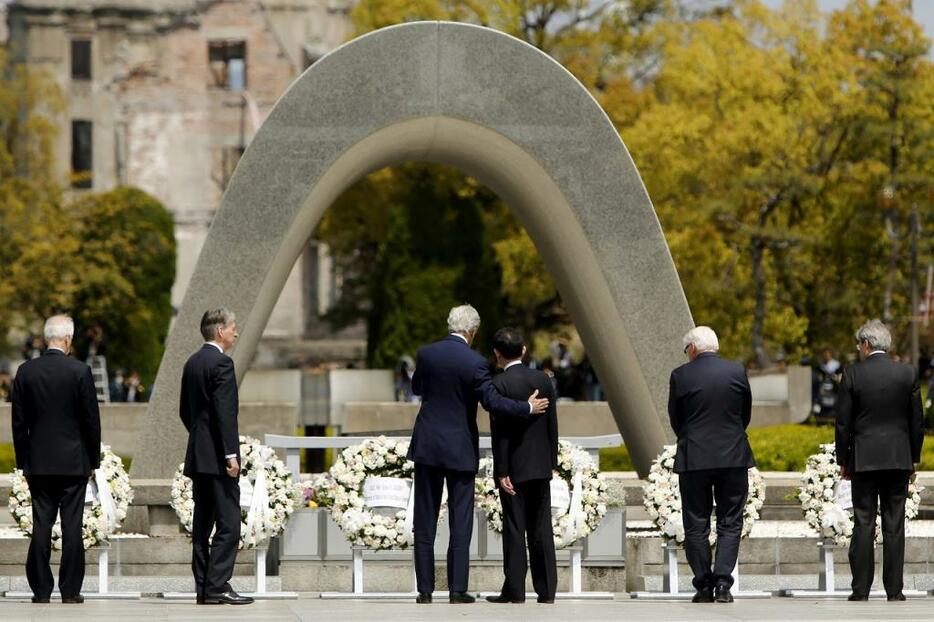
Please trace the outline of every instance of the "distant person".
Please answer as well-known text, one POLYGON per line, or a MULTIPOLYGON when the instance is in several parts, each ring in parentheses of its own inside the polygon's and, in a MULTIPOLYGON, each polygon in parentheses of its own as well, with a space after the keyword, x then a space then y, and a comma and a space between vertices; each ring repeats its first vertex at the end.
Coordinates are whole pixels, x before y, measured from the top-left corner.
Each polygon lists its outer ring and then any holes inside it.
POLYGON ((23 360, 31 360, 40 357, 44 352, 43 342, 41 337, 37 335, 30 335, 26 341, 22 350, 23 360))
POLYGON ((395 373, 396 378, 395 385, 395 389, 396 401, 408 403, 417 402, 418 398, 414 394, 412 390, 412 379, 414 372, 415 363, 411 356, 407 355, 403 355, 398 362, 395 373))
POLYGON ((83 537, 83 518, 85 495, 89 478, 100 465, 101 428, 96 391, 90 368, 85 364, 69 357, 74 333, 74 324, 70 317, 60 315, 49 318, 45 324, 44 335, 48 348, 40 358, 27 361, 18 368, 12 391, 12 428, 17 468, 23 471, 31 492, 33 529, 26 564, 26 572, 34 603, 49 603, 54 585, 50 564, 52 531, 58 515, 61 519, 62 549, 58 585, 63 603, 80 604, 85 600, 80 592, 85 572, 83 537))
POLYGON ((496 417, 525 417, 544 412, 550 402, 535 391, 525 402, 502 397, 492 384, 488 362, 470 347, 480 326, 480 316, 471 305, 452 307, 447 320, 449 335, 440 341, 425 346, 418 351, 412 384, 414 393, 422 398, 409 446, 408 458, 414 462, 414 555, 418 596, 416 602, 422 604, 431 603, 435 584, 434 544, 443 489, 447 486, 450 536, 447 558, 449 603, 473 603, 476 599, 467 592, 469 573, 469 552, 474 512, 474 483, 479 464, 479 436, 477 424, 477 402, 496 417))
POLYGON ((825 349, 822 355, 822 360, 819 366, 821 377, 821 382, 819 392, 819 396, 820 414, 824 417, 834 417, 840 378, 841 364, 834 356, 830 349, 825 349))
POLYGON ((532 370, 522 364, 526 349, 521 331, 514 328, 502 328, 493 336, 493 347, 498 366, 505 371, 493 379, 493 385, 502 396, 518 400, 536 391, 550 400, 546 411, 541 417, 529 418, 490 416, 495 480, 499 490, 503 514, 502 544, 503 548, 504 583, 498 595, 486 597, 488 601, 496 603, 524 603, 527 566, 531 566, 532 581, 539 603, 554 603, 557 581, 556 557, 552 524, 550 486, 553 472, 557 467, 558 443, 558 427, 554 391, 550 380, 541 370, 532 370), (528 543, 528 565, 526 558, 526 543, 528 543))
POLYGON ((226 353, 238 339, 236 320, 231 310, 220 308, 204 312, 199 326, 205 344, 186 361, 182 377, 180 401, 180 416, 189 434, 183 474, 192 479, 194 507, 192 531, 192 565, 198 604, 251 604, 252 598, 239 595, 230 585, 239 544, 241 523, 239 478, 240 462, 238 423, 238 390, 233 360, 226 353))
POLYGON ((12 388, 12 380, 8 370, 2 370, 0 373, 0 402, 9 402, 12 388))
POLYGON ((872 586, 875 566, 873 554, 877 507, 881 513, 883 544, 883 583, 889 601, 904 601, 903 584, 905 538, 905 509, 909 479, 917 470, 924 438, 919 382, 913 366, 894 362, 887 353, 893 340, 888 329, 880 320, 870 320, 855 333, 860 361, 844 371, 839 394, 835 437, 837 462, 841 465, 841 477, 852 480, 854 523, 849 552, 852 579, 850 601, 866 601, 872 586))
POLYGON ((719 344, 713 329, 699 325, 683 336, 682 345, 690 361, 671 372, 668 407, 671 426, 677 437, 677 450, 673 470, 679 474, 686 558, 694 574, 694 603, 732 603, 733 570, 737 562, 748 488, 748 469, 756 466, 746 432, 751 419, 751 392, 745 370, 741 364, 723 360, 718 356, 719 344), (711 567, 710 523, 715 500, 717 537, 716 554, 711 567))
POLYGON ((140 374, 135 370, 131 370, 124 382, 124 393, 126 402, 146 402, 146 387, 142 384, 140 374))
POLYGON ((126 402, 127 400, 125 384, 125 370, 119 369, 115 372, 114 376, 109 385, 109 389, 110 401, 114 403, 119 403, 126 402))
POLYGON ((87 344, 87 359, 97 356, 106 357, 106 340, 104 336, 103 327, 99 324, 95 324, 88 328, 85 334, 87 344))

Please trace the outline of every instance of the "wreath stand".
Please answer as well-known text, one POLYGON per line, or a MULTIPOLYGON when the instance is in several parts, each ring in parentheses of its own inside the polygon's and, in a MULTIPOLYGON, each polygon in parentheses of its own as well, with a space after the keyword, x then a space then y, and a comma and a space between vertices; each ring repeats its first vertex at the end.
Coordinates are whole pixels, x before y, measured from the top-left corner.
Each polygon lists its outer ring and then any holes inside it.
MULTIPOLYGON (((793 598, 801 598, 844 599, 850 595, 851 590, 847 589, 838 590, 835 586, 835 569, 834 552, 838 550, 846 554, 847 548, 837 545, 832 541, 818 541, 817 545, 819 553, 820 570, 818 576, 818 590, 799 590, 793 589, 780 591, 782 596, 793 598)), ((928 596, 928 592, 924 591, 907 589, 902 591, 906 598, 920 598, 928 596)), ((870 592, 870 597, 886 597, 885 591, 875 590, 870 592)))
MULTIPOLYGON (((85 599, 90 600, 137 600, 141 598, 141 592, 110 592, 109 587, 109 551, 111 546, 108 542, 91 548, 97 551, 98 557, 98 580, 99 586, 97 592, 81 592, 85 599)), ((34 594, 30 591, 8 591, 4 593, 4 598, 11 599, 31 599, 34 594)), ((116 562, 117 576, 120 576, 120 570, 119 539, 116 539, 114 547, 117 558, 116 562)), ((56 589, 51 596, 51 600, 61 600, 61 595, 56 589)))
MULTIPOLYGON (((695 593, 694 591, 684 592, 679 590, 679 579, 677 553, 684 547, 672 542, 662 541, 662 550, 665 561, 665 573, 663 577, 663 591, 645 591, 632 593, 631 597, 635 599, 648 600, 691 600, 695 593)), ((741 591, 739 587, 740 583, 739 566, 738 561, 732 572, 734 581, 731 592, 735 599, 767 599, 772 597, 771 593, 766 591, 741 591)))
MULTIPOLYGON (((368 600, 413 599, 418 595, 413 556, 412 575, 412 592, 366 592, 364 585, 364 551, 373 550, 363 546, 352 545, 352 581, 351 592, 322 592, 319 598, 331 600, 354 599, 368 600)), ((448 592, 435 591, 433 595, 433 600, 447 600, 448 592)))
MULTIPOLYGON (((242 594, 258 600, 280 600, 297 599, 299 595, 295 592, 289 592, 281 591, 277 592, 267 591, 266 586, 266 561, 269 545, 268 541, 254 547, 255 581, 255 591, 242 594)), ((196 600, 196 592, 165 592, 160 595, 167 600, 196 600)))
MULTIPOLYGON (((554 595, 556 600, 613 600, 615 596, 612 592, 582 591, 582 560, 584 547, 580 545, 563 547, 569 554, 569 584, 570 590, 566 592, 558 592, 554 595)), ((500 592, 481 592, 479 597, 497 596, 500 592)), ((537 598, 537 594, 533 592, 527 592, 525 597, 529 600, 537 598)))

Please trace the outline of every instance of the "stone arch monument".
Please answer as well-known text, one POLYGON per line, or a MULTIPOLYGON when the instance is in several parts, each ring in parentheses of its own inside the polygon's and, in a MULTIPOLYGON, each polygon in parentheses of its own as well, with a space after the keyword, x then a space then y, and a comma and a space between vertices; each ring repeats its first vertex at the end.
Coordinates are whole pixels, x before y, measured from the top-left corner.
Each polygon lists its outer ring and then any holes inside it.
POLYGON ((177 415, 181 373, 186 358, 200 345, 199 322, 204 309, 224 305, 236 311, 242 337, 232 352, 239 378, 246 372, 272 309, 290 271, 324 211, 356 180, 381 167, 417 160, 450 164, 479 179, 502 197, 527 229, 561 292, 601 380, 636 467, 642 475, 671 434, 666 413, 669 370, 684 361, 679 339, 694 323, 653 206, 629 154, 609 119, 584 87, 559 64, 534 47, 497 31, 460 23, 418 22, 387 28, 356 39, 321 59, 299 77, 279 100, 243 156, 222 199, 167 344, 132 468, 133 478, 169 478, 183 458, 187 435, 177 415))

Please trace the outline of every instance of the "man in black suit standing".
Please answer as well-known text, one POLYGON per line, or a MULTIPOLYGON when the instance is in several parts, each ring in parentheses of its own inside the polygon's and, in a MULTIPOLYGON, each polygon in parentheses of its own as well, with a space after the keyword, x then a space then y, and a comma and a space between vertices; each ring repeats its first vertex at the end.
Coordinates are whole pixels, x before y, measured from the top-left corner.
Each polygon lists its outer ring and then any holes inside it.
POLYGON ((671 372, 668 407, 671 425, 678 439, 674 470, 679 475, 686 557, 694 575, 693 583, 696 593, 692 602, 734 602, 730 589, 733 583, 732 571, 737 562, 743 522, 743 513, 748 491, 748 469, 755 465, 746 430, 751 418, 751 392, 744 368, 740 364, 723 360, 718 356, 719 344, 716 334, 709 327, 699 326, 688 332, 681 342, 690 361, 671 372), (716 556, 712 567, 709 540, 711 511, 715 499, 717 536, 716 556))
POLYGON ((857 331, 856 338, 860 361, 844 371, 837 402, 836 455, 843 479, 852 479, 854 525, 849 552, 852 581, 851 601, 867 601, 874 574, 873 546, 877 511, 881 500, 883 547, 883 582, 889 601, 902 601, 905 537, 905 508, 909 479, 918 467, 924 435, 919 382, 914 369, 910 365, 893 362, 888 353, 892 339, 888 328, 880 320, 870 320, 857 331))
POLYGON ((226 353, 234 344, 238 336, 235 315, 225 307, 204 312, 200 327, 205 343, 185 364, 181 385, 180 416, 189 434, 184 473, 193 483, 194 513, 192 531, 193 556, 192 565, 199 604, 250 604, 254 599, 237 594, 229 584, 234 569, 240 534, 240 503, 239 478, 240 464, 238 422, 238 391, 233 360, 226 353))
POLYGON ((419 349, 412 381, 413 393, 422 397, 407 456, 415 463, 414 486, 414 516, 415 564, 419 604, 431 603, 435 585, 434 568, 434 544, 443 486, 447 483, 450 533, 447 561, 449 597, 451 603, 472 603, 476 599, 467 593, 469 569, 469 553, 474 511, 474 483, 479 464, 479 436, 477 424, 477 406, 480 402, 487 411, 501 417, 528 417, 547 409, 548 399, 539 399, 537 390, 524 402, 502 397, 492 385, 488 362, 470 347, 480 325, 480 316, 471 305, 463 305, 451 309, 448 318, 449 337, 419 349))
POLYGON ((79 604, 84 600, 80 593, 85 571, 85 562, 82 532, 85 494, 89 478, 100 465, 101 432, 99 410, 94 382, 89 366, 69 357, 74 333, 74 323, 68 316, 53 316, 45 322, 44 335, 48 347, 40 357, 26 362, 19 367, 12 387, 12 428, 17 468, 23 469, 32 497, 33 530, 26 563, 26 572, 35 603, 48 603, 53 589, 53 577, 50 567, 52 529, 57 515, 61 514, 62 552, 58 583, 63 603, 79 604))
POLYGON ((526 545, 527 540, 533 585, 540 603, 554 603, 557 582, 556 559, 552 524, 550 484, 557 465, 558 447, 558 431, 554 389, 550 379, 541 370, 532 370, 521 363, 526 351, 521 331, 514 328, 502 328, 493 337, 493 347, 497 363, 505 372, 493 378, 493 386, 505 397, 519 399, 537 391, 549 400, 549 406, 543 416, 530 419, 490 416, 494 462, 494 476, 499 488, 503 514, 503 559, 505 580, 499 595, 486 597, 488 601, 496 603, 520 603, 525 601, 526 545))

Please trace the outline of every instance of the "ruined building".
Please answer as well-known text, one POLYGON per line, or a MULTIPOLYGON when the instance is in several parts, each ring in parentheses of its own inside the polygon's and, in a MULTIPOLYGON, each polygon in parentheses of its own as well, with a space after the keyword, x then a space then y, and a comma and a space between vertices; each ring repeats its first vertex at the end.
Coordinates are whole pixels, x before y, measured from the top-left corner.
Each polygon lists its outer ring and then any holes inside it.
MULTIPOLYGON (((138 187, 158 197, 174 215, 178 248, 177 276, 172 293, 173 306, 180 304, 206 233, 227 182, 256 129, 285 89, 306 67, 350 37, 349 0, 13 0, 7 4, 8 47, 13 58, 48 70, 60 84, 67 101, 56 148, 62 177, 76 192, 108 190, 122 184, 138 187)), ((295 267, 265 332, 265 364, 282 364, 296 353, 281 349, 315 333, 320 311, 326 309, 333 285, 326 257, 313 241, 295 267)), ((352 352, 333 352, 337 358, 353 358, 352 352)))

